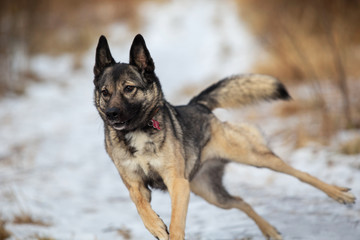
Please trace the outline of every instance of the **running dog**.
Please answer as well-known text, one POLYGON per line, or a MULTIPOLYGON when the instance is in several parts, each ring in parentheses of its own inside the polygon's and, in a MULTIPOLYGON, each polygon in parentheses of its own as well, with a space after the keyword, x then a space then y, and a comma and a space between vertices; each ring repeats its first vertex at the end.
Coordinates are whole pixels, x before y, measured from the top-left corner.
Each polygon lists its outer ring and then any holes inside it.
POLYGON ((95 105, 104 123, 106 151, 115 165, 129 193, 146 228, 157 238, 163 240, 182 240, 185 236, 185 226, 190 190, 210 203, 225 209, 236 208, 246 213, 257 225, 267 239, 281 239, 280 233, 264 219, 255 212, 249 204, 239 197, 230 195, 222 183, 225 165, 230 162, 234 162, 272 170, 290 175, 319 189, 338 202, 346 204, 354 203, 355 197, 345 188, 327 184, 304 172, 292 168, 271 151, 256 128, 247 124, 236 125, 220 121, 211 111, 217 108, 236 108, 264 100, 288 100, 290 97, 284 85, 275 78, 259 74, 239 75, 226 78, 212 85, 193 98, 186 106, 174 106, 165 100, 161 85, 154 71, 155 65, 142 36, 138 34, 134 39, 130 51, 129 63, 116 62, 112 56, 106 38, 101 35, 96 50, 96 60, 94 68, 95 105), (171 198, 171 221, 169 229, 151 207, 151 188, 167 190, 171 198))

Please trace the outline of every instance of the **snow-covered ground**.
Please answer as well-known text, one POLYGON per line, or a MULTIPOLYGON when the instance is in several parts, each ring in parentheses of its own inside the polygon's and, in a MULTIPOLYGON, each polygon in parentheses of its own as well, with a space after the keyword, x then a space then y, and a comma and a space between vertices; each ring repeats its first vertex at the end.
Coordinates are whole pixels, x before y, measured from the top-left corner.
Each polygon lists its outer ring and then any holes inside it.
MULTIPOLYGON (((31 68, 43 78, 46 82, 31 84, 24 96, 4 98, 0 102, 0 214, 7 222, 6 227, 12 234, 12 239, 34 239, 42 237, 64 240, 127 239, 153 239, 144 227, 129 196, 103 146, 103 127, 92 101, 92 69, 96 44, 94 38, 94 46, 84 58, 84 68, 73 71, 73 59, 70 54, 59 57, 39 56, 31 59, 31 68), (16 224, 12 222, 14 217, 22 214, 28 215, 50 225, 16 224)), ((231 1, 197 1, 173 1, 166 3, 146 3, 140 11, 143 17, 143 27, 142 31, 153 58, 167 98, 174 103, 184 103, 189 99, 179 94, 185 85, 202 84, 231 74, 248 71, 259 50, 238 18, 235 7, 231 1)), ((321 192, 290 177, 262 169, 257 169, 245 166, 229 165, 224 181, 232 193, 240 195, 253 206, 255 210, 281 231, 285 239, 356 240, 360 235, 360 205, 346 206, 340 205, 321 192)), ((286 159, 291 165, 317 176, 327 182, 350 187, 356 196, 360 197, 360 156, 346 156, 338 154, 331 148, 313 146, 291 151, 284 139, 277 139, 280 144, 272 144, 276 152, 286 159)), ((253 221, 237 210, 222 210, 210 205, 195 195, 191 195, 186 230, 187 239, 264 239, 253 221)), ((134 34, 126 25, 118 23, 110 27, 109 43, 116 60, 127 61, 129 48, 134 34)), ((170 200, 167 193, 153 191, 152 206, 168 225, 170 218, 170 200)), ((269 117, 262 125, 263 132, 268 133, 282 124, 269 117)), ((265 112, 271 105, 267 104, 253 107, 265 112)), ((232 119, 223 111, 216 111, 223 119, 232 119)))

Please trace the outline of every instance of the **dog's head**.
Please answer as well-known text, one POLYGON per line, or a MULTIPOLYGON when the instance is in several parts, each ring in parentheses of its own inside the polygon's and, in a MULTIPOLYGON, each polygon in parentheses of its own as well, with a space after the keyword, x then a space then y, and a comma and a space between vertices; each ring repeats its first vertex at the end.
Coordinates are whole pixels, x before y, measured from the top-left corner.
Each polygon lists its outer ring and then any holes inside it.
POLYGON ((142 36, 139 33, 134 39, 130 51, 130 59, 129 64, 125 63, 116 63, 111 54, 106 38, 103 36, 100 37, 96 51, 96 59, 94 68, 95 100, 96 107, 105 124, 119 131, 129 131, 146 126, 157 109, 162 104, 163 96, 159 81, 154 72, 155 66, 142 36))

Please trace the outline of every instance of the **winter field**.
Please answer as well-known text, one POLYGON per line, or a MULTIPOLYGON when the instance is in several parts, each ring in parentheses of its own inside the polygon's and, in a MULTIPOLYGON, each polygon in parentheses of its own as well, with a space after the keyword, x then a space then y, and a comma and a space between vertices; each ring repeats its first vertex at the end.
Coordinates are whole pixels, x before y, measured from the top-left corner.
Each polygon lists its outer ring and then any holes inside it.
MULTIPOLYGON (((105 240, 112 239, 153 239, 152 235, 145 229, 114 166, 105 152, 103 140, 103 124, 93 105, 93 68, 97 38, 92 47, 83 59, 83 68, 73 70, 74 60, 72 55, 53 57, 42 55, 31 58, 30 68, 40 75, 44 82, 32 84, 21 97, 7 97, 0 100, 0 216, 5 222, 5 227, 11 234, 11 239, 105 240)), ((167 99, 174 104, 186 103, 190 96, 185 93, 186 86, 201 89, 210 83, 232 74, 248 72, 253 62, 261 51, 245 28, 240 23, 232 2, 221 4, 217 1, 209 1, 207 5, 197 2, 186 1, 182 2, 173 1, 166 4, 149 3, 143 6, 143 34, 156 65, 156 72, 161 81, 167 99)), ((232 164, 227 167, 224 181, 230 192, 240 196, 254 207, 256 211, 278 229, 286 240, 360 240, 360 207, 358 202, 351 206, 340 205, 323 193, 288 176, 266 170, 232 164)), ((252 122, 261 128, 275 152, 293 166, 314 175, 328 183, 349 187, 355 196, 360 197, 360 155, 342 155, 337 150, 337 142, 360 133, 352 131, 343 131, 335 137, 329 147, 313 144, 294 150, 286 137, 276 135, 278 130, 290 125, 297 119, 291 118, 282 121, 272 115, 274 103, 264 103, 239 111, 216 110, 216 114, 223 120, 252 122)), ((186 238, 199 240, 264 239, 260 231, 250 218, 237 210, 223 210, 210 205, 196 195, 191 195, 187 221, 186 238)), ((111 34, 107 36, 115 60, 127 62, 130 45, 135 34, 125 25, 120 23, 109 26, 111 34)), ((168 226, 170 219, 170 200, 167 193, 153 191, 152 206, 168 226)))

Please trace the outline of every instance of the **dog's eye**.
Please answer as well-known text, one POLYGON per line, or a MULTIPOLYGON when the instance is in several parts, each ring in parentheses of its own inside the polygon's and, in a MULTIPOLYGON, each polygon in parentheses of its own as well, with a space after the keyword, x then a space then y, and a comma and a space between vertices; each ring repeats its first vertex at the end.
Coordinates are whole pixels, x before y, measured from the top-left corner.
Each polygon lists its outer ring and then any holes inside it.
POLYGON ((125 87, 124 90, 125 92, 130 93, 135 89, 135 86, 134 86, 129 85, 125 87))
POLYGON ((102 97, 106 97, 110 96, 110 94, 108 90, 106 89, 105 89, 101 91, 101 94, 104 96, 102 97))

